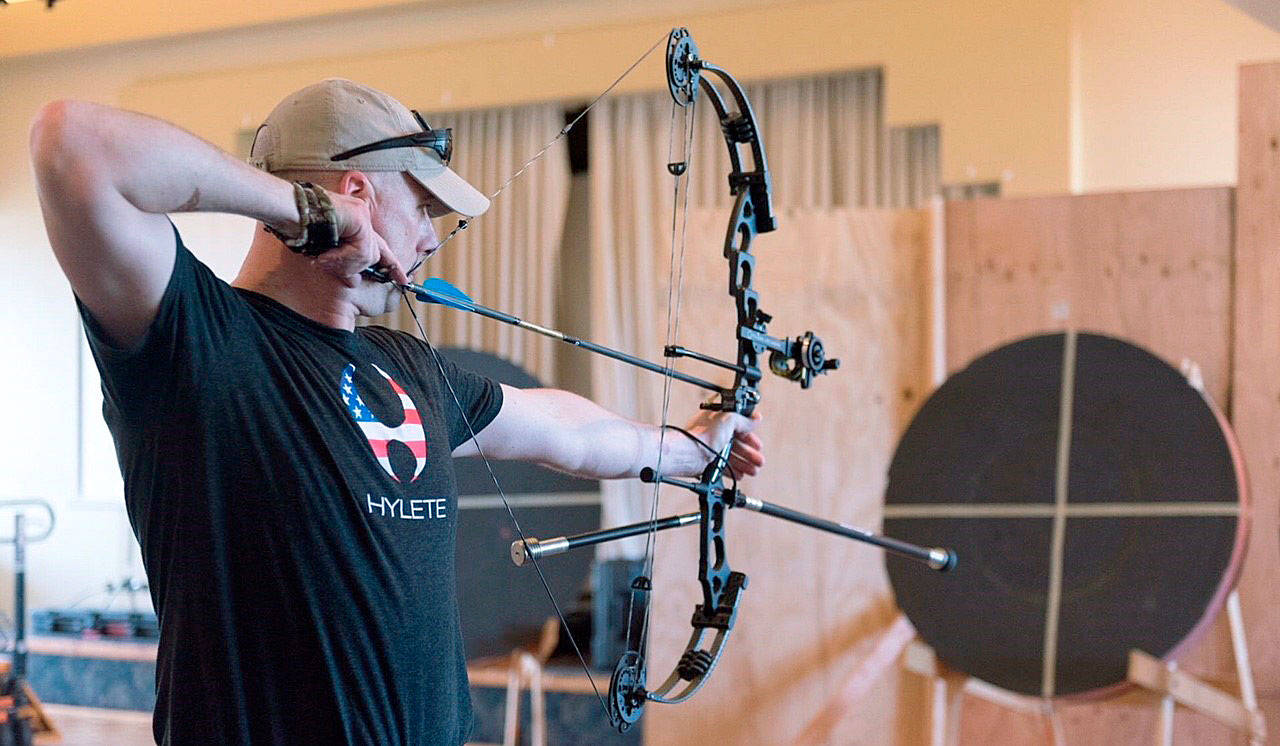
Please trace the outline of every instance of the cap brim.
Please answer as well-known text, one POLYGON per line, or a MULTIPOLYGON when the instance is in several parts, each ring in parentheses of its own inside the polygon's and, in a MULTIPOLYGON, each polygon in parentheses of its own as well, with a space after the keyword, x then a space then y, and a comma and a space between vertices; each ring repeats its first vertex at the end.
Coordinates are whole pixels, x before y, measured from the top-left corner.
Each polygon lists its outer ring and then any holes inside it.
POLYGON ((445 167, 439 170, 412 169, 407 172, 452 211, 472 219, 484 213, 490 207, 490 200, 468 182, 449 168, 445 167))

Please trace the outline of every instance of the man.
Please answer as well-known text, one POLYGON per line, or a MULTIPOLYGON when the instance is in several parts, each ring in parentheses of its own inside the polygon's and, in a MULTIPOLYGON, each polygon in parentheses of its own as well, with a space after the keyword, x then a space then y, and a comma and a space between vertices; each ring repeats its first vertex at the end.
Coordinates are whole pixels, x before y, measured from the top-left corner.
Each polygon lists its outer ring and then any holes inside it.
MULTIPOLYGON (((530 460, 590 478, 629 478, 658 460, 660 429, 624 420, 567 391, 511 389, 436 360, 424 341, 382 328, 354 328, 357 316, 384 313, 400 299, 396 287, 361 274, 371 265, 396 282, 438 246, 431 219, 452 212, 475 217, 489 206, 486 198, 446 167, 452 143, 388 95, 348 81, 328 80, 287 97, 260 128, 249 167, 171 124, 82 101, 49 103, 33 125, 31 147, 50 244, 75 293, 103 380, 104 409, 125 478, 127 510, 142 552, 161 626, 154 735, 161 743, 460 743, 470 731, 470 704, 457 615, 453 561, 456 507, 451 455, 530 460), (263 224, 233 285, 222 282, 188 252, 165 213, 212 210, 249 216, 263 224)), ((687 429, 717 449, 733 441, 734 469, 751 474, 764 462, 750 421, 737 415, 702 414, 687 429)), ((709 462, 704 447, 685 437, 668 437, 661 457, 664 472, 693 476, 709 462)))

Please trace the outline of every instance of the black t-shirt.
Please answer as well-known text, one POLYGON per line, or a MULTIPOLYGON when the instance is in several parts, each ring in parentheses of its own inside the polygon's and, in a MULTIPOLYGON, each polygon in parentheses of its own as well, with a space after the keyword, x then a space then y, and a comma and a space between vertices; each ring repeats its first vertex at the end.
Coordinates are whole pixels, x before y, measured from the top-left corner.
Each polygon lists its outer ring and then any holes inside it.
MULTIPOLYGON (((471 708, 457 609, 455 579, 456 488, 450 453, 471 436, 426 344, 411 336, 375 326, 350 332, 321 325, 265 297, 228 286, 189 253, 178 237, 174 270, 153 324, 140 342, 126 350, 115 348, 82 306, 90 343, 103 380, 104 411, 123 471, 128 514, 141 549, 160 626, 154 735, 160 743, 458 744, 470 730, 471 708)), ((497 383, 445 363, 446 374, 477 432, 495 417, 503 401, 497 383)))

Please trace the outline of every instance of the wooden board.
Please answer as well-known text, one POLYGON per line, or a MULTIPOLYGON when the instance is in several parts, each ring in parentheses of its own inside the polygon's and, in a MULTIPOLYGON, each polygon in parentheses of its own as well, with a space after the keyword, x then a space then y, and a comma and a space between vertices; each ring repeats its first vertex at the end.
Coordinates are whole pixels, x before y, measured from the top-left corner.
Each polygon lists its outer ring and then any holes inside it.
POLYGON ((1232 269, 1232 191, 1228 187, 1184 190, 955 202, 946 205, 948 370, 955 370, 979 354, 1004 342, 1043 331, 1075 328, 1112 334, 1141 344, 1176 366, 1186 357, 1200 365, 1208 392, 1216 401, 1225 402, 1229 377, 1232 269))
MULTIPOLYGON (((1280 62, 1240 68, 1239 184, 1236 197, 1236 284, 1231 418, 1244 454, 1251 494, 1255 496, 1250 546, 1240 583, 1242 609, 1258 688, 1261 696, 1280 694, 1280 626, 1277 622, 1276 588, 1280 583, 1280 402, 1280 62)), ((1272 723, 1272 732, 1277 732, 1280 723, 1272 723)))

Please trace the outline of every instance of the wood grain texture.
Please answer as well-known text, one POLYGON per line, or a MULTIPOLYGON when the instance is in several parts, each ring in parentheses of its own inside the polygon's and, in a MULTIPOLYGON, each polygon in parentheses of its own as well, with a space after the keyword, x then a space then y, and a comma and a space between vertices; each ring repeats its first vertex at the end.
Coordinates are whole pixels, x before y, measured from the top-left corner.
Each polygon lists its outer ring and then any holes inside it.
POLYGON ((1230 360, 1232 193, 1229 188, 1198 189, 947 203, 947 359, 952 372, 993 347, 1033 333, 1076 327, 1123 337, 1155 352, 1176 367, 1186 357, 1200 365, 1210 394, 1219 402, 1226 400, 1230 360))
MULTIPOLYGON (((1239 585, 1243 614, 1260 697, 1280 697, 1280 633, 1276 590, 1280 580, 1280 63, 1242 66, 1240 78, 1240 126, 1238 179, 1236 202, 1236 277, 1234 372, 1230 415, 1243 451, 1253 498, 1250 544, 1239 585)), ((1271 721, 1271 732, 1276 735, 1280 722, 1271 721)))
MULTIPOLYGON (((834 211, 784 212, 778 232, 760 237, 754 249, 762 309, 774 315, 770 333, 790 337, 811 329, 822 337, 831 356, 842 358, 842 367, 806 390, 770 375, 763 381, 760 431, 769 461, 761 475, 743 483, 747 494, 872 530, 880 524, 886 470, 897 437, 920 401, 926 382, 925 264, 930 238, 927 211, 834 211)), ((685 706, 648 705, 644 735, 649 744, 786 744, 800 736, 858 666, 870 657, 897 615, 878 549, 745 511, 729 513, 729 564, 749 576, 738 619, 722 660, 705 689, 685 706)), ((694 211, 690 217, 680 342, 732 360, 734 311, 725 284, 723 211, 694 211)), ((690 615, 698 597, 694 576, 697 559, 696 533, 686 530, 666 532, 658 538, 650 661, 651 678, 666 675, 688 638, 690 615)), ((921 685, 894 661, 878 675, 873 689, 843 710, 829 743, 880 744, 920 737, 921 685)), ((671 419, 677 422, 695 409, 698 391, 673 388, 671 419)), ((680 491, 663 493, 661 515, 692 509, 692 495, 680 491)), ((717 373, 693 364, 681 369, 717 377, 717 373)))

